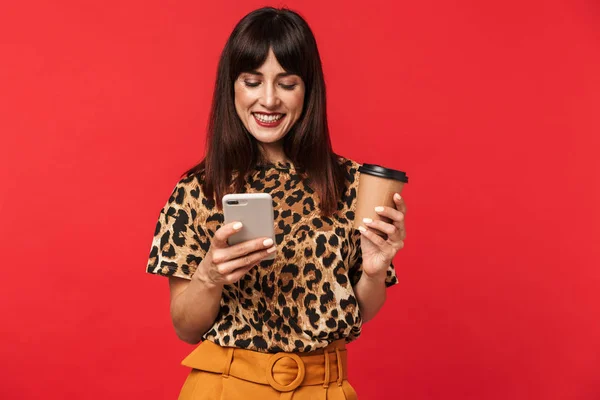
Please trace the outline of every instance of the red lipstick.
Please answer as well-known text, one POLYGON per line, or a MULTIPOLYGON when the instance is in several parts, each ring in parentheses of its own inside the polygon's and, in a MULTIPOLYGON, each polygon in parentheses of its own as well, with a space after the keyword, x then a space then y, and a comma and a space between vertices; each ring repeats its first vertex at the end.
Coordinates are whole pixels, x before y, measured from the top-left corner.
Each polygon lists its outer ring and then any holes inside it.
POLYGON ((258 125, 264 127, 269 128, 273 128, 279 126, 284 119, 285 118, 285 114, 277 113, 262 113, 262 112, 259 114, 266 115, 283 115, 278 119, 272 122, 268 122, 262 121, 257 117, 257 113, 252 114, 254 118, 258 125))

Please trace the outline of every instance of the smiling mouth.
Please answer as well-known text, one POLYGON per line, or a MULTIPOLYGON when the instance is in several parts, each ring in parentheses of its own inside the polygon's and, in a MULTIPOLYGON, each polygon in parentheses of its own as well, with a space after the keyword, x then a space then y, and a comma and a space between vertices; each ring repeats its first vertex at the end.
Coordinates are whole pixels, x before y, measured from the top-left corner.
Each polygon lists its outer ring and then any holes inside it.
POLYGON ((279 113, 274 114, 252 113, 256 120, 264 124, 272 124, 276 123, 282 119, 286 114, 277 114, 279 113))

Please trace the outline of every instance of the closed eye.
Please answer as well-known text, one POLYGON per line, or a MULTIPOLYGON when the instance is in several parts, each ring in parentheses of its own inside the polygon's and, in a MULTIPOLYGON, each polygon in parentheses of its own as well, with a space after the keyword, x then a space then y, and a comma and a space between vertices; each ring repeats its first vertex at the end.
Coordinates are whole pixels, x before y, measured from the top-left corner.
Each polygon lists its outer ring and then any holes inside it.
POLYGON ((280 85, 283 89, 288 90, 292 90, 298 85, 296 84, 292 84, 288 85, 281 83, 280 85))

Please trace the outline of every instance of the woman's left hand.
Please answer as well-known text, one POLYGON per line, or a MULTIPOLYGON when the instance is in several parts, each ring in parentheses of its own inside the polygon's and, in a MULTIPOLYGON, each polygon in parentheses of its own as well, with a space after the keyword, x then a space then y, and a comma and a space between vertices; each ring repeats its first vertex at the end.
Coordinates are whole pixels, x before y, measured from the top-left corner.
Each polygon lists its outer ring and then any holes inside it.
POLYGON ((406 207, 402 198, 396 193, 393 197, 395 208, 389 207, 376 207, 375 210, 379 216, 386 217, 391 220, 390 223, 378 220, 373 221, 366 218, 362 221, 367 228, 360 226, 359 229, 361 233, 362 266, 364 274, 371 278, 385 279, 388 268, 397 252, 404 247, 404 241, 406 237, 405 222, 406 207), (381 232, 387 235, 387 239, 378 235, 373 229, 381 232))

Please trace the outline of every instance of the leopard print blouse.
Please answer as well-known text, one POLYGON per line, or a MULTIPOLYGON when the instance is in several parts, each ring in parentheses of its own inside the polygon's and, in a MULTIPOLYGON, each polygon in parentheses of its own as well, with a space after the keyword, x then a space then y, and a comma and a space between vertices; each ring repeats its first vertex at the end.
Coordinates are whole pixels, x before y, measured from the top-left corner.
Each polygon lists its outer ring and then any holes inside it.
MULTIPOLYGON (((330 217, 320 217, 313 190, 304 182, 291 163, 259 164, 246 179, 244 192, 268 192, 273 196, 277 253, 275 260, 263 261, 247 273, 238 283, 224 286, 218 317, 212 327, 202 338, 217 344, 266 352, 305 352, 325 347, 328 343, 343 338, 350 342, 360 335, 362 324, 360 312, 353 288, 361 277, 361 265, 360 232, 352 228, 360 165, 351 160, 341 158, 340 162, 346 167, 346 188, 338 204, 338 211, 330 217)), ((147 268, 148 273, 190 279, 209 248, 211 239, 223 223, 223 215, 213 200, 203 196, 201 185, 203 177, 200 172, 180 180, 159 216, 147 268)), ((392 264, 387 271, 386 287, 398 283, 392 264)))

